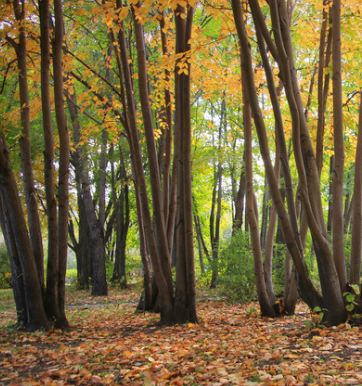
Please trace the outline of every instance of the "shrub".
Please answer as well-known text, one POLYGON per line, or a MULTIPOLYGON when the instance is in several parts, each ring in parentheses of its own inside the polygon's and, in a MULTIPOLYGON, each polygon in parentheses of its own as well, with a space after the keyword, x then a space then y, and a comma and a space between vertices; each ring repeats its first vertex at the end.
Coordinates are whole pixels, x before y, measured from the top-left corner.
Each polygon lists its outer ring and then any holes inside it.
POLYGON ((0 289, 4 289, 11 288, 12 284, 11 277, 11 271, 9 257, 7 251, 6 246, 4 243, 0 243, 0 289))
POLYGON ((273 281, 275 286, 283 288, 284 287, 285 269, 285 257, 287 248, 285 244, 281 244, 275 243, 273 249, 273 281))
POLYGON ((245 232, 239 231, 231 237, 221 250, 219 272, 223 295, 229 296, 231 299, 243 302, 247 301, 255 297, 255 280, 253 260, 253 256, 249 246, 249 237, 245 232))

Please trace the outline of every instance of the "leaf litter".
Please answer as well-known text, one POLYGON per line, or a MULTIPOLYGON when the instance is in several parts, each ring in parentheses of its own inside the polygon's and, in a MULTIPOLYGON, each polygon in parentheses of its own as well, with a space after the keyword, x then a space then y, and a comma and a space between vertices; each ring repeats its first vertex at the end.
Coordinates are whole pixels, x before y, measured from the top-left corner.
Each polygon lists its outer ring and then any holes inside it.
POLYGON ((72 328, 68 331, 54 330, 47 332, 28 333, 11 327, 15 320, 14 310, 2 312, 0 322, 0 384, 7 385, 145 385, 209 385, 213 386, 230 385, 362 385, 362 329, 347 324, 332 328, 319 327, 303 303, 298 304, 296 315, 273 319, 260 317, 258 304, 254 303, 243 305, 229 303, 223 300, 205 299, 198 302, 199 323, 166 327, 158 324, 159 316, 151 313, 135 312, 139 294, 131 290, 121 291, 112 290, 109 297, 95 298, 74 290, 68 297, 67 313, 72 328))

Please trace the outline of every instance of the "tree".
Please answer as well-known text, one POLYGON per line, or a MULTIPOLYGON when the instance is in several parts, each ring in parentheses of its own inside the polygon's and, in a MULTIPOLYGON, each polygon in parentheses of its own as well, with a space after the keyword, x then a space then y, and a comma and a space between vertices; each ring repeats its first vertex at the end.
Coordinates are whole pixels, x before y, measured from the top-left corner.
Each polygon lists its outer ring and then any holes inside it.
MULTIPOLYGON (((96 211, 93 201, 90 185, 90 180, 87 168, 86 156, 84 151, 84 147, 80 146, 80 123, 77 108, 77 98, 75 90, 71 94, 67 93, 67 98, 68 108, 73 128, 73 141, 77 146, 72 153, 72 158, 75 170, 75 174, 77 179, 77 186, 80 190, 80 200, 82 200, 82 205, 87 223, 87 232, 89 232, 89 239, 91 243, 92 269, 92 294, 95 296, 107 296, 108 290, 106 276, 106 265, 104 235, 104 230, 96 211)), ((82 261, 87 262, 87 256, 83 255, 82 261)))
MULTIPOLYGON (((49 250, 46 293, 44 283, 44 268, 42 234, 34 181, 34 174, 31 157, 30 104, 28 83, 27 36, 40 32, 33 28, 35 24, 27 15, 24 1, 13 1, 13 16, 9 13, 9 20, 13 20, 18 29, 18 37, 13 36, 9 29, 4 39, 15 49, 17 60, 22 134, 19 139, 20 144, 23 175, 24 194, 27 205, 27 227, 7 146, 6 132, 2 132, 1 145, 1 165, 0 170, 1 178, 2 218, 1 223, 12 262, 13 272, 13 280, 17 281, 14 292, 18 313, 18 322, 31 330, 50 327, 50 321, 60 328, 68 328, 68 323, 64 312, 65 298, 65 281, 68 229, 68 173, 69 143, 63 101, 62 45, 63 39, 63 18, 61 1, 54 1, 55 21, 53 47, 52 51, 53 55, 54 98, 60 150, 57 203, 55 198, 54 183, 54 175, 53 136, 51 124, 49 81, 50 35, 49 3, 45 1, 40 3, 41 39, 41 90, 45 146, 44 167, 48 221, 49 250)), ((10 11, 9 4, 4 6, 4 10, 10 11)))
MULTIPOLYGON (((346 289, 345 273, 345 263, 341 264, 340 256, 341 251, 334 249, 329 242, 322 209, 319 174, 305 115, 293 58, 293 52, 290 26, 281 20, 287 20, 287 9, 285 3, 270 2, 268 7, 273 27, 273 40, 268 30, 258 2, 251 0, 249 4, 253 15, 254 25, 258 34, 258 42, 259 48, 266 43, 279 68, 292 119, 293 133, 293 151, 298 172, 299 181, 298 194, 303 206, 308 224, 312 237, 318 265, 322 291, 322 297, 318 294, 312 285, 303 258, 303 246, 298 234, 294 205, 292 200, 288 200, 288 214, 287 214, 279 193, 276 182, 276 177, 272 169, 266 135, 265 124, 260 110, 252 72, 252 55, 246 32, 242 10, 237 1, 233 1, 233 10, 242 52, 242 65, 247 74, 245 87, 250 103, 272 197, 280 219, 285 239, 298 273, 298 287, 300 296, 304 299, 311 308, 319 307, 324 310, 324 322, 333 326, 346 320, 346 311, 344 304, 343 293, 346 289)), ((281 125, 277 126, 284 176, 288 176, 288 167, 284 137, 281 125)), ((338 30, 334 35, 334 54, 338 57, 334 58, 334 71, 340 74, 340 55, 337 48, 340 44, 338 30)), ((338 29, 340 3, 336 0, 333 5, 336 9, 333 13, 333 25, 338 29)), ((272 96, 273 85, 267 82, 275 113, 279 111, 279 105, 272 96)), ((340 193, 335 191, 334 197, 337 201, 336 207, 340 208, 342 200, 340 193)), ((333 224, 337 227, 336 234, 343 232, 343 222, 333 224)), ((343 155, 340 155, 337 176, 343 168, 343 155)), ((337 86, 335 98, 340 98, 340 88, 337 86)), ((340 126, 336 129, 336 136, 341 135, 340 126)), ((343 179, 340 175, 338 184, 343 186, 343 179)), ((340 112, 340 102, 336 102, 336 108, 340 112)), ((264 70, 268 71, 264 63, 264 70)))
MULTIPOLYGON (((138 212, 141 241, 144 233, 145 243, 141 243, 144 266, 149 273, 147 257, 149 253, 161 308, 161 322, 168 324, 183 320, 196 321, 195 296, 195 280, 193 262, 193 248, 190 143, 191 128, 190 123, 190 106, 189 65, 186 61, 189 54, 187 42, 191 32, 192 20, 192 7, 189 11, 190 17, 186 25, 180 22, 177 30, 180 35, 176 54, 179 79, 175 83, 177 99, 175 114, 175 134, 182 137, 183 145, 176 141, 171 187, 170 201, 161 199, 169 194, 169 188, 165 180, 169 178, 169 166, 162 167, 163 161, 157 151, 157 139, 152 106, 150 102, 150 92, 148 72, 149 66, 146 56, 147 47, 143 24, 148 18, 148 8, 143 4, 126 6, 117 1, 116 4, 104 2, 99 10, 106 10, 107 33, 115 49, 113 65, 119 79, 120 91, 99 73, 95 71, 81 58, 76 59, 102 82, 103 88, 101 93, 72 70, 69 74, 92 92, 98 100, 109 108, 109 112, 121 123, 129 145, 138 212), (185 245, 187 256, 179 259, 179 267, 176 280, 176 295, 174 299, 170 259, 173 239, 172 235, 175 228, 176 182, 180 172, 184 175, 183 184, 178 184, 177 214, 179 221, 186 226, 177 239, 178 247, 185 245), (130 48, 128 39, 134 39, 137 76, 135 83, 133 62, 129 60, 129 56, 134 54, 130 48), (108 102, 104 96, 110 90, 119 97, 121 112, 115 105, 113 97, 108 98, 113 102, 108 102), (142 139, 147 147, 144 155, 140 142, 139 122, 141 122, 143 133, 142 139), (132 30, 127 30, 130 24, 122 21, 129 17, 129 10, 133 18, 127 20, 133 24, 132 30), (151 207, 146 178, 147 171, 152 201, 151 207), (163 176, 163 191, 160 177, 163 176), (140 111, 136 109, 139 100, 140 111), (131 31, 135 35, 127 35, 131 31), (144 163, 145 155, 148 163, 144 163)), ((166 130, 171 131, 170 108, 169 102, 163 107, 166 112, 166 130)), ((169 163, 171 147, 168 141, 165 166, 169 163)), ((160 4, 158 11, 162 25, 162 12, 166 9, 160 4)), ((151 287, 147 284, 145 297, 150 301, 149 291, 151 287)), ((165 100, 169 100, 166 91, 165 100)), ((96 6, 93 11, 97 12, 96 6)))

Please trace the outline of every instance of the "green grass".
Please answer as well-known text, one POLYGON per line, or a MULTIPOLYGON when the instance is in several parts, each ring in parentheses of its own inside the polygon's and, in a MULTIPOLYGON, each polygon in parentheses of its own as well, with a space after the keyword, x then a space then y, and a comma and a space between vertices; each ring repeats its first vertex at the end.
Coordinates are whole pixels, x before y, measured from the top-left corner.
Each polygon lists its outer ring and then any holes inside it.
POLYGON ((10 311, 14 311, 15 309, 15 305, 13 295, 13 290, 11 289, 0 289, 0 312, 10 311))

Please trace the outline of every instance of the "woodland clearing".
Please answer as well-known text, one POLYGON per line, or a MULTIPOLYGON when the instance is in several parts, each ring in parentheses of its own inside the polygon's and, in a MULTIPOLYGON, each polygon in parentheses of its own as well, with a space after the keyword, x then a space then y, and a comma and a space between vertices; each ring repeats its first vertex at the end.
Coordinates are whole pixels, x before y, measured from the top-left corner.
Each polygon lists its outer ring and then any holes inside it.
POLYGON ((29 333, 14 328, 16 317, 10 290, 1 292, 0 321, 0 384, 7 385, 208 385, 362 385, 362 327, 346 324, 331 328, 326 328, 316 325, 316 316, 311 314, 303 303, 298 303, 296 315, 273 319, 260 317, 258 304, 254 301, 243 305, 232 303, 216 296, 217 292, 199 293, 198 307, 199 323, 164 327, 158 324, 159 316, 151 313, 135 312, 140 293, 138 288, 132 287, 126 290, 111 289, 108 297, 91 297, 88 292, 72 290, 67 293, 67 313, 71 327, 68 331, 54 330, 29 333))

